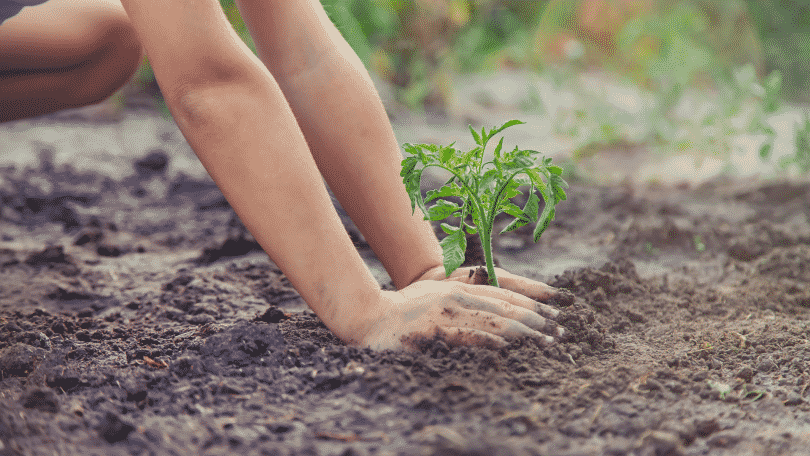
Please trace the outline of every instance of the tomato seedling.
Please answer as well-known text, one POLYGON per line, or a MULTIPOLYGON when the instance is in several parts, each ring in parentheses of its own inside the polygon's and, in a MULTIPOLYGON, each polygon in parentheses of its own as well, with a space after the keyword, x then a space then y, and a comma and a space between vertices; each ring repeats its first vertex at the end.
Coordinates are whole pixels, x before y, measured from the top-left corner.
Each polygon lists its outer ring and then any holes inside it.
POLYGON ((490 139, 508 127, 526 123, 519 120, 512 120, 487 132, 483 126, 480 134, 469 126, 477 146, 466 153, 452 147, 455 142, 446 147, 433 144, 403 144, 404 149, 410 156, 401 161, 403 182, 411 201, 413 214, 417 205, 425 216, 425 220, 439 221, 452 217, 460 217, 459 227, 442 222, 441 227, 447 235, 441 242, 444 268, 447 277, 464 262, 467 241, 465 234, 479 234, 484 253, 490 286, 499 286, 495 272, 492 254, 492 233, 495 217, 503 212, 514 217, 513 221, 502 230, 501 234, 535 222, 534 239, 536 243, 554 217, 556 204, 567 198, 563 188, 568 186, 561 176, 562 168, 551 163, 551 158, 542 157, 537 164, 536 159, 540 152, 533 150, 522 150, 517 147, 511 151, 502 153, 503 136, 495 148, 493 160, 483 162, 484 151, 490 139), (439 167, 448 171, 453 175, 439 190, 429 190, 423 200, 420 187, 422 174, 428 167, 439 167), (513 203, 511 199, 522 193, 518 187, 530 185, 529 198, 522 209, 513 203), (540 214, 538 191, 546 204, 540 214), (462 204, 442 198, 460 197, 462 204), (429 209, 425 203, 437 200, 429 209), (466 219, 469 214, 472 218, 472 225, 466 219))

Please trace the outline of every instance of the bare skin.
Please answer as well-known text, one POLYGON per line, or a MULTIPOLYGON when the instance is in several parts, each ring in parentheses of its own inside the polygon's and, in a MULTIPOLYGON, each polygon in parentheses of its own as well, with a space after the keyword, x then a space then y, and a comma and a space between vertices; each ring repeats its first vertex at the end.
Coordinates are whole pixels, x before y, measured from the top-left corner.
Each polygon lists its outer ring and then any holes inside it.
POLYGON ((125 12, 117 0, 50 0, 43 4, 24 8, 15 16, 4 22, 0 28, 0 122, 38 116, 64 109, 84 106, 100 102, 116 92, 130 79, 142 59, 143 50, 125 12))
MULTIPOLYGON (((452 345, 504 346, 507 339, 528 335, 546 344, 562 334, 553 321, 557 311, 538 302, 567 296, 548 285, 498 270, 503 289, 473 284, 472 268, 459 269, 449 278, 444 277, 440 247, 429 223, 413 213, 399 177, 400 150, 384 108, 365 68, 326 15, 318 0, 239 0, 238 5, 259 51, 254 56, 232 29, 216 0, 124 0, 110 9, 96 9, 97 1, 85 1, 82 8, 92 19, 58 24, 62 39, 37 36, 36 14, 4 30, 13 19, 0 26, 0 65, 29 71, 14 75, 0 73, 0 112, 11 112, 11 120, 98 101, 114 93, 115 79, 125 83, 127 70, 142 47, 148 55, 166 103, 185 138, 249 230, 326 326, 348 344, 376 349, 415 349, 414 338, 438 335, 452 345), (328 183, 385 266, 399 291, 382 291, 348 237, 329 197, 323 179, 328 183), (59 78, 29 70, 47 68, 52 60, 61 71, 59 78), (93 74, 88 66, 109 76, 109 80, 78 83, 93 74), (32 87, 14 100, 5 97, 21 87, 32 87), (73 27, 95 20, 89 31, 73 27), (35 49, 29 56, 19 49, 35 49)), ((44 10, 54 0, 27 10, 44 10)))

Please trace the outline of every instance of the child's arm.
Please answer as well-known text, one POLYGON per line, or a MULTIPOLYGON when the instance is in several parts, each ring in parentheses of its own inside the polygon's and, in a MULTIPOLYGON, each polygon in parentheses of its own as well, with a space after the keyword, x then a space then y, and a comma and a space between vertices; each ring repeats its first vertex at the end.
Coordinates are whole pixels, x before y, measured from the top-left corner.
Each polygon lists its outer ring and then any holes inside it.
POLYGON ((441 249, 429 223, 423 220, 421 213, 411 214, 409 197, 405 191, 399 173, 401 157, 398 144, 381 101, 363 64, 332 23, 318 0, 301 0, 289 2, 276 2, 261 0, 237 0, 237 4, 252 36, 260 58, 276 79, 289 103, 321 172, 332 190, 386 268, 396 287, 404 288, 429 269, 442 263, 441 249))
MULTIPOLYGON (((554 331, 538 313, 535 301, 506 290, 425 280, 397 292, 382 291, 352 244, 331 203, 312 154, 278 83, 233 31, 216 0, 122 0, 124 6, 152 63, 156 78, 180 130, 245 225, 328 328, 347 343, 380 349, 410 347, 408 336, 430 336, 439 329, 451 343, 503 344, 504 338, 528 334, 548 340, 536 330, 554 331)), ((373 222, 365 223, 367 233, 377 232, 378 249, 387 238, 399 243, 395 225, 385 225, 387 219, 404 220, 407 241, 389 254, 388 264, 402 286, 436 263, 435 238, 426 238, 410 213, 395 215, 398 205, 369 209, 370 196, 386 200, 395 196, 372 191, 405 193, 385 182, 392 173, 381 171, 395 162, 393 150, 370 162, 346 162, 352 143, 344 138, 359 134, 373 148, 388 149, 395 142, 379 116, 340 110, 340 101, 352 102, 352 109, 378 109, 361 102, 368 99, 368 92, 355 91, 352 80, 340 78, 341 71, 352 71, 349 66, 334 66, 337 90, 349 94, 343 99, 324 86, 313 96, 322 99, 331 116, 325 116, 325 122, 341 121, 334 116, 356 116, 369 119, 370 125, 358 125, 359 132, 335 132, 300 114, 319 158, 323 173, 336 181, 346 206, 354 206, 350 190, 355 187, 361 209, 353 209, 355 219, 363 220, 363 204, 373 222), (382 179, 373 184, 340 183, 340 172, 352 173, 355 166, 382 172, 382 179), (325 149, 331 139, 340 140, 340 147, 325 149), (337 153, 339 158, 324 159, 325 155, 337 153)), ((263 1, 278 8, 299 2, 263 1)), ((354 180, 367 178, 363 172, 351 175, 354 180)), ((330 54, 331 61, 340 62, 339 55, 330 54)), ((294 95, 293 104, 299 104, 301 95, 294 95)), ((554 314, 548 308, 540 308, 547 315, 554 314)), ((359 151, 354 156, 367 156, 359 151)))
MULTIPOLYGON (((319 0, 302 0, 291 2, 272 2, 264 0, 237 0, 237 4, 252 36, 260 58, 275 77, 288 100, 318 165, 329 185, 384 265, 396 287, 403 288, 418 280, 444 280, 442 251, 430 225, 418 209, 412 216, 411 203, 399 175, 402 155, 384 108, 366 68, 327 16, 319 0)), ((556 290, 544 284, 502 271, 505 279, 503 287, 537 299, 561 298, 556 290)), ((460 268, 451 279, 469 282, 469 268, 460 268)))

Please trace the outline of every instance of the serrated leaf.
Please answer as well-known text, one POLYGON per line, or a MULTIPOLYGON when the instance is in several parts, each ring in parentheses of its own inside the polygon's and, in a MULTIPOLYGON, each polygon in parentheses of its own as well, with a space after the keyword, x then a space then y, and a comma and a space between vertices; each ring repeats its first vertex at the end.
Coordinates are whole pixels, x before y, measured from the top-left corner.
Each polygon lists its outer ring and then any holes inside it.
POLYGON ((545 193, 546 184, 542 179, 538 170, 533 168, 534 169, 527 169, 526 172, 527 175, 530 179, 533 185, 544 194, 544 200, 548 201, 547 195, 545 193))
POLYGON ((554 165, 550 165, 552 166, 547 166, 548 171, 553 174, 558 176, 562 174, 563 170, 561 167, 554 165))
POLYGON ((417 165, 418 161, 416 157, 409 157, 401 161, 402 169, 400 173, 400 177, 404 177, 412 172, 417 165))
POLYGON ((523 209, 523 214, 530 222, 534 222, 538 220, 539 207, 539 203, 540 199, 535 192, 531 192, 527 201, 523 209))
POLYGON ((418 155, 420 150, 421 149, 417 146, 409 143, 405 143, 404 145, 403 143, 403 148, 405 149, 406 153, 413 155, 418 155))
POLYGON ((412 214, 415 213, 415 208, 417 205, 424 214, 427 215, 427 209, 426 209, 422 198, 420 185, 421 181, 421 175, 425 168, 414 171, 404 178, 404 183, 408 194, 411 200, 412 210, 412 214))
POLYGON ((473 235, 477 234, 478 232, 478 228, 467 223, 465 223, 465 229, 466 229, 468 234, 473 235))
POLYGON ((499 209, 500 212, 503 212, 514 217, 521 217, 523 214, 523 210, 516 205, 510 201, 503 201, 500 206, 499 209))
POLYGON ((453 226, 446 223, 442 223, 440 226, 443 231, 447 234, 452 234, 459 230, 459 228, 453 226))
POLYGON ((555 210, 553 206, 547 203, 541 215, 538 220, 533 233, 534 242, 537 242, 542 234, 548 227, 550 223, 554 218, 555 214, 555 210))
POLYGON ((503 234, 507 232, 515 230, 530 223, 529 221, 524 218, 516 218, 499 233, 503 234))
POLYGON ((419 144, 420 147, 426 149, 431 152, 435 153, 439 151, 440 146, 435 144, 419 144))
POLYGON ((476 144, 481 145, 482 145, 481 138, 481 136, 475 131, 471 125, 468 125, 469 128, 473 136, 476 143, 476 144))
POLYGON ((441 149, 439 159, 442 164, 446 163, 453 157, 455 153, 455 149, 449 146, 448 146, 441 149))
POLYGON ((442 220, 451 216, 457 211, 462 208, 456 203, 440 199, 432 206, 428 210, 428 214, 426 218, 432 221, 442 220))
POLYGON ((475 158, 473 157, 477 157, 478 152, 482 150, 481 147, 477 147, 467 152, 462 156, 462 160, 464 164, 464 166, 466 166, 475 158))
POLYGON ((491 169, 486 171, 482 177, 478 185, 478 189, 489 189, 494 181, 499 177, 500 173, 497 169, 491 169))
POLYGON ((568 187, 567 183, 564 179, 557 175, 549 175, 549 185, 550 185, 555 198, 555 204, 560 201, 565 200, 567 197, 565 191, 562 189, 568 187))
POLYGON ((532 184, 532 182, 529 178, 522 176, 518 175, 518 176, 513 177, 513 179, 518 185, 519 186, 523 186, 532 184))
POLYGON ((492 136, 512 126, 520 124, 525 124, 525 122, 518 120, 514 119, 516 120, 512 120, 508 121, 499 127, 496 128, 490 132, 490 136, 492 136))
POLYGON ((502 136, 499 142, 494 151, 494 155, 496 159, 501 160, 501 157, 500 152, 502 148, 504 139, 502 136))
POLYGON ((423 201, 426 203, 441 197, 460 196, 462 195, 462 191, 460 187, 454 183, 450 185, 446 185, 442 187, 438 190, 431 190, 427 191, 425 200, 423 201))
POLYGON ((466 237, 463 230, 458 227, 455 232, 445 237, 440 243, 443 250, 443 263, 447 278, 464 262, 466 249, 466 237))
POLYGON ((556 201, 555 205, 558 201, 563 201, 567 199, 567 196, 565 192, 562 187, 558 186, 553 186, 553 190, 556 201))
POLYGON ((486 143, 491 136, 487 135, 486 136, 485 130, 486 132, 485 127, 482 126, 481 134, 482 146, 486 143))

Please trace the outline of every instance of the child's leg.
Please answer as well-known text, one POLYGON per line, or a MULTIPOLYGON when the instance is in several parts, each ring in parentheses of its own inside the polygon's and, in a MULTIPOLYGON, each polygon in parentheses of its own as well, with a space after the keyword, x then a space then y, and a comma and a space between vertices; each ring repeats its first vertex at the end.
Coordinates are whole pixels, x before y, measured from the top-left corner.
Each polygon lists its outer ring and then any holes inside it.
POLYGON ((63 109, 79 107, 99 102, 112 95, 131 78, 142 58, 142 47, 119 0, 50 0, 43 4, 24 8, 20 13, 0 25, 0 122, 42 115, 63 109))

